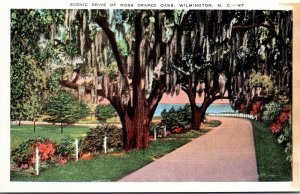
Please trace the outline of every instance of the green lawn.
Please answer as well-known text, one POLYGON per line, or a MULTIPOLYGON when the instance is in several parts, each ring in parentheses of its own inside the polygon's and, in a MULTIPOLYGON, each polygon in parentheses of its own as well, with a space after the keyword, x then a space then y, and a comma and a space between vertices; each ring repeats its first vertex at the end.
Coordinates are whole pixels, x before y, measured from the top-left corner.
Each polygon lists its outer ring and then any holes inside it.
POLYGON ((291 164, 285 159, 286 157, 284 150, 284 148, 280 146, 277 142, 277 138, 273 135, 268 127, 264 124, 259 121, 253 121, 252 123, 253 127, 255 142, 257 161, 259 177, 259 181, 291 181, 291 164))
POLYGON ((62 135, 61 133, 60 126, 50 125, 40 126, 36 126, 36 132, 33 131, 33 126, 31 125, 23 125, 19 126, 14 124, 11 128, 10 132, 11 136, 11 148, 13 149, 23 142, 27 141, 29 139, 34 139, 40 137, 45 138, 49 138, 54 141, 59 143, 61 139, 67 136, 70 136, 76 138, 83 138, 86 134, 86 133, 90 128, 91 127, 68 126, 64 126, 62 135))
POLYGON ((182 139, 178 140, 172 139, 159 139, 161 140, 152 141, 148 149, 144 150, 138 150, 127 152, 121 152, 118 154, 111 154, 103 155, 99 156, 87 161, 83 160, 79 160, 78 162, 72 161, 65 165, 61 166, 52 166, 41 172, 39 176, 30 175, 30 174, 22 172, 12 173, 11 176, 11 181, 44 181, 48 182, 57 181, 55 182, 66 181, 70 182, 73 181, 81 181, 85 182, 90 181, 115 181, 132 172, 142 167, 156 159, 161 157, 166 154, 185 144, 191 140, 187 139, 182 139))

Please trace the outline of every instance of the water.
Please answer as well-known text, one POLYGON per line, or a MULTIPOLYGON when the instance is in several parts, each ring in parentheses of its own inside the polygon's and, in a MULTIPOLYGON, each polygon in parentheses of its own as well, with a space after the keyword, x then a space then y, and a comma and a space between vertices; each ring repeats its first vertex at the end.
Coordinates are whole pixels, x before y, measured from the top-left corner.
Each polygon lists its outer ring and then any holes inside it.
MULTIPOLYGON (((229 113, 234 112, 230 104, 211 104, 208 108, 206 112, 207 113, 216 113, 227 112, 229 113)), ((177 110, 178 109, 185 106, 185 104, 158 104, 158 105, 154 114, 154 116, 160 116, 162 111, 165 109, 168 111, 169 110, 173 107, 173 108, 177 110)), ((199 106, 202 104, 198 105, 199 106)))

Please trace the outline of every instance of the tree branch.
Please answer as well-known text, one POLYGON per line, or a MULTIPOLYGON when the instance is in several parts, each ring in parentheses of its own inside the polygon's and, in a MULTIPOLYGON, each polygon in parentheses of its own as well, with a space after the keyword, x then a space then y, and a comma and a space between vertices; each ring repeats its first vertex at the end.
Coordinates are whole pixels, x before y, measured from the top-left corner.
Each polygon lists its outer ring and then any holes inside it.
POLYGON ((151 112, 154 108, 154 112, 157 105, 161 99, 165 91, 165 83, 166 75, 164 74, 161 78, 159 83, 157 83, 152 91, 152 92, 147 100, 147 101, 149 105, 149 109, 151 112))
POLYGON ((59 82, 61 86, 62 86, 73 89, 78 89, 78 84, 75 83, 71 81, 67 80, 60 80, 59 82))
POLYGON ((128 74, 126 66, 126 61, 124 57, 121 54, 118 47, 115 35, 115 33, 110 29, 109 24, 106 17, 100 16, 96 18, 95 21, 103 30, 107 36, 111 46, 113 52, 118 65, 119 70, 122 75, 124 78, 128 77, 128 74))
POLYGON ((111 96, 105 97, 105 93, 104 90, 102 90, 98 89, 97 92, 97 94, 101 96, 106 98, 115 109, 118 113, 120 115, 124 114, 124 110, 122 109, 121 102, 121 98, 118 96, 111 96))
POLYGON ((230 96, 224 96, 216 95, 218 96, 214 96, 212 100, 214 101, 220 99, 229 99, 230 100, 231 99, 230 96))
POLYGON ((280 38, 279 34, 278 36, 275 30, 273 24, 272 26, 270 25, 264 24, 266 23, 256 24, 255 23, 250 25, 245 26, 241 25, 235 25, 231 28, 234 29, 249 29, 259 27, 264 27, 268 29, 272 35, 273 36, 279 39, 282 44, 283 41, 281 36, 280 38))

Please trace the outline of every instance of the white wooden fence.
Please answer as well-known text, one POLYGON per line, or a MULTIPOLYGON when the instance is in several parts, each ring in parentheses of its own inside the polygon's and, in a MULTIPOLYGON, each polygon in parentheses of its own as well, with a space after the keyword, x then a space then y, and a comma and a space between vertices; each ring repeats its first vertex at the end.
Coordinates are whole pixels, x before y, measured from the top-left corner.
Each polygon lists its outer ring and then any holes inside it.
POLYGON ((255 116, 250 114, 238 113, 211 113, 207 114, 210 116, 214 116, 227 117, 236 117, 250 119, 254 120, 253 119, 257 120, 257 115, 255 116))

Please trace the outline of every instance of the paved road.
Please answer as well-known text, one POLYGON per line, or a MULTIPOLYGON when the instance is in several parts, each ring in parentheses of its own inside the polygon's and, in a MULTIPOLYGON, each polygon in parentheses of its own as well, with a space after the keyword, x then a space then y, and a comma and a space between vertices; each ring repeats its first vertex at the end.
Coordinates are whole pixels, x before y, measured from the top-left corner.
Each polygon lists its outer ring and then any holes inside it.
MULTIPOLYGON (((174 151, 125 177, 120 180, 122 182, 153 182, 151 181, 164 182, 173 181, 178 182, 182 181, 186 182, 193 181, 225 182, 230 181, 258 181, 258 177, 254 144, 252 126, 249 120, 238 118, 218 117, 217 119, 222 121, 222 124, 208 133, 198 138, 174 151)), ((216 117, 208 117, 211 119, 216 119, 216 117)))

